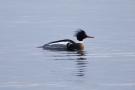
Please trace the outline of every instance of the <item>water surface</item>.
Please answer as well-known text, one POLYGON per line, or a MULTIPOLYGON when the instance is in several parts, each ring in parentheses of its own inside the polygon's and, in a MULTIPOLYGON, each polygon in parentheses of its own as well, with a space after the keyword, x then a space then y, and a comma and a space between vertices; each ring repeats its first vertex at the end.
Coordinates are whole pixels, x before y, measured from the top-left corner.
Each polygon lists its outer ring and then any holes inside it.
POLYGON ((107 1, 101 0, 85 0, 87 1, 79 0, 70 1, 68 0, 60 1, 54 0, 50 1, 42 0, 34 1, 36 0, 25 1, 27 0, 20 1, 16 0, 12 1, 2 0, 0 8, 1 13, 0 16, 0 89, 5 90, 70 90, 135 90, 135 46, 135 29, 134 25, 135 21, 135 15, 134 6, 135 2, 131 0, 130 1, 112 0, 107 1), (79 28, 84 29, 88 35, 94 36, 94 39, 86 39, 83 41, 86 49, 82 52, 73 51, 75 52, 65 51, 56 51, 44 50, 40 48, 35 48, 51 41, 63 39, 71 39, 77 41, 74 36, 74 31, 79 28))

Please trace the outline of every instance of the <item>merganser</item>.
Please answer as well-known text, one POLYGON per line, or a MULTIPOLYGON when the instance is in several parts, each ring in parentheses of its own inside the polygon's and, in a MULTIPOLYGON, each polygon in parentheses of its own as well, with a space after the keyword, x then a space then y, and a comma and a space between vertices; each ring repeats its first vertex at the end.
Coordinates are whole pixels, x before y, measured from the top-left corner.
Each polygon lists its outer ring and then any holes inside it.
POLYGON ((76 31, 75 35, 77 39, 77 40, 80 42, 76 43, 73 41, 69 39, 60 40, 56 41, 53 41, 40 47, 37 48, 42 48, 46 50, 66 50, 70 51, 79 50, 84 50, 84 46, 82 41, 84 40, 82 39, 89 38, 95 38, 91 36, 89 36, 87 35, 84 30, 80 29, 76 31))

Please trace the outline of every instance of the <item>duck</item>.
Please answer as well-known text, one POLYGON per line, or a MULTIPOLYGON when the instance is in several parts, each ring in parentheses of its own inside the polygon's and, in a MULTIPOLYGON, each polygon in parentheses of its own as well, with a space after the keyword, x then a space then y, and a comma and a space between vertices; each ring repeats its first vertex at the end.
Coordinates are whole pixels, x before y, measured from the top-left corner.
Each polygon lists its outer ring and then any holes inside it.
POLYGON ((80 50, 78 51, 83 50, 84 50, 84 46, 83 41, 85 38, 95 38, 92 36, 88 36, 84 30, 80 29, 79 29, 75 32, 74 36, 77 38, 78 42, 77 43, 72 40, 68 39, 59 40, 50 42, 42 46, 41 46, 37 48, 42 48, 46 50, 64 50, 71 51, 80 50))

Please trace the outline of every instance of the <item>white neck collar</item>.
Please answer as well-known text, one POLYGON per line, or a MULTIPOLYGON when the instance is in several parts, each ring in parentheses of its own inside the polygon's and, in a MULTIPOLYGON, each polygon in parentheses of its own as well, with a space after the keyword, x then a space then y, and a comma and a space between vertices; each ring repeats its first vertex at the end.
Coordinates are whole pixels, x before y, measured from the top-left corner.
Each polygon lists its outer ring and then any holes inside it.
POLYGON ((83 41, 78 41, 78 43, 83 43, 83 41))

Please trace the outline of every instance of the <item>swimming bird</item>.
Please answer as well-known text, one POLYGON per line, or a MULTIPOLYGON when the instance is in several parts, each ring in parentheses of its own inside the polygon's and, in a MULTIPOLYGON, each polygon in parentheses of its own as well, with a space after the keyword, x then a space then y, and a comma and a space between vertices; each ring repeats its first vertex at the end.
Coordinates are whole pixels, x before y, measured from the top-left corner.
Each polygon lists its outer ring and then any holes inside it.
POLYGON ((57 41, 53 41, 44 45, 38 48, 42 48, 46 50, 66 50, 71 51, 80 50, 84 50, 84 48, 83 39, 88 38, 95 38, 92 36, 88 36, 84 30, 80 29, 78 30, 77 30, 74 36, 76 37, 79 42, 77 43, 72 40, 68 39, 59 40, 57 41))

